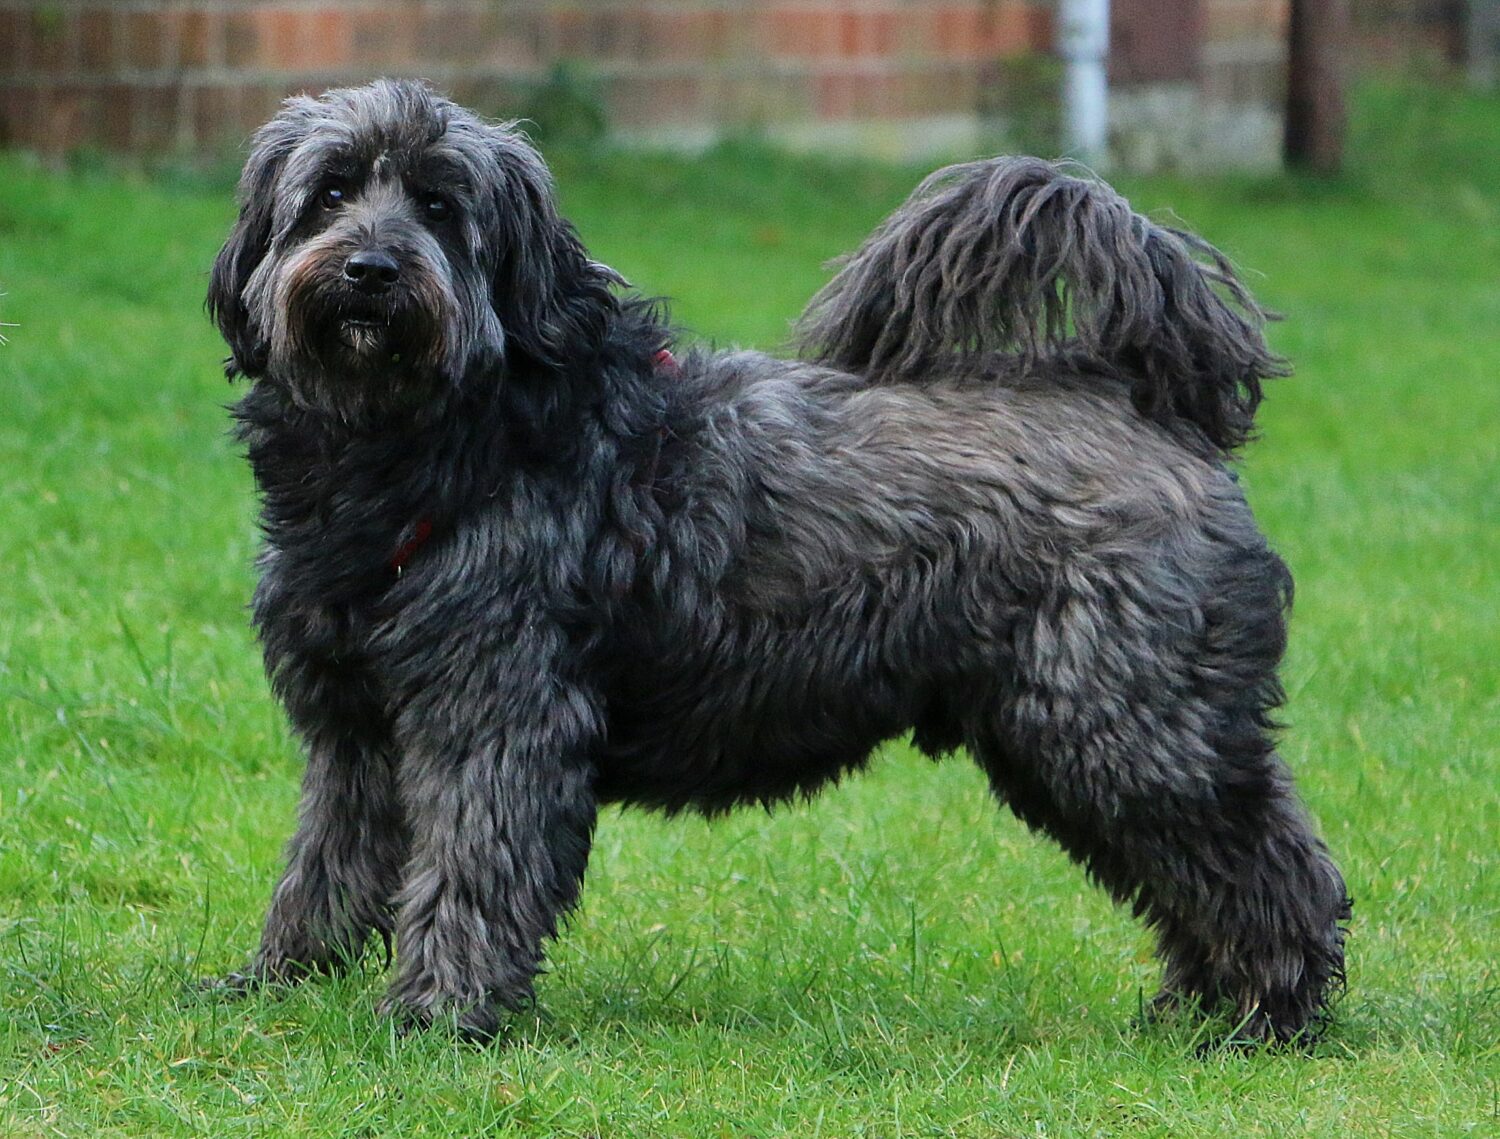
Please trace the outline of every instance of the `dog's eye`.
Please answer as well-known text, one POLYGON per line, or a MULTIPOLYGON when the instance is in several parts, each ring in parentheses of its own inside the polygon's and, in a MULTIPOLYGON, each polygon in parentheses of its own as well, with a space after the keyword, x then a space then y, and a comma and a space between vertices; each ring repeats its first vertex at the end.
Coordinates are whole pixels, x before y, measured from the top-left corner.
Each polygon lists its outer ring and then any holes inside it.
POLYGON ((421 201, 421 207, 425 218, 432 222, 442 222, 448 220, 452 215, 452 207, 450 202, 442 196, 433 194, 425 196, 421 201))
POLYGON ((319 192, 318 201, 322 208, 326 210, 336 210, 345 203, 345 191, 343 187, 337 184, 331 184, 326 186, 319 192))

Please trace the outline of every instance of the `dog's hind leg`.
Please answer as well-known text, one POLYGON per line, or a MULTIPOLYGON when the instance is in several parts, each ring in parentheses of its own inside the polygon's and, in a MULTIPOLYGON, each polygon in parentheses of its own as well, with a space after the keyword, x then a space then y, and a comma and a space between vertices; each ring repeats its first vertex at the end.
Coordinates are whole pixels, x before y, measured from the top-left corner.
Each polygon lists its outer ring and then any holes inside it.
POLYGON ((1279 565, 1267 551, 1218 582, 1219 591, 1190 618, 1152 610, 1152 590, 1118 580, 1097 587, 1076 579, 1038 608, 1032 624, 1017 636, 1016 675, 996 714, 971 729, 969 742, 998 795, 1028 824, 1053 836, 1103 886, 1155 928, 1166 969, 1161 1002, 1230 1003, 1242 1038, 1286 1040, 1311 1037, 1343 972, 1343 931, 1350 910, 1342 879, 1292 791, 1290 776, 1269 740, 1269 710, 1279 695, 1274 676, 1282 635, 1279 565))

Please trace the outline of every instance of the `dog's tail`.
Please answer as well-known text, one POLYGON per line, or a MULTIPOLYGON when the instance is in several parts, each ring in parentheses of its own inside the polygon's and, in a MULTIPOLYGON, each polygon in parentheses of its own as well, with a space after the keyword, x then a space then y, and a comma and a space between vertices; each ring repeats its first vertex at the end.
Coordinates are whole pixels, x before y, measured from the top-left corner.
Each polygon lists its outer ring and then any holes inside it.
POLYGON ((1268 348, 1262 332, 1269 314, 1257 304, 1220 251, 1193 234, 1153 223, 1131 209, 1125 199, 1097 179, 1072 175, 1040 159, 1003 157, 948 167, 932 175, 887 219, 810 303, 798 326, 798 341, 807 356, 882 382, 920 382, 935 370, 996 352, 1016 353, 1028 363, 1059 356, 1124 377, 1141 412, 1164 423, 1189 421, 1222 452, 1232 451, 1249 437, 1265 378, 1289 374, 1286 362, 1268 348))

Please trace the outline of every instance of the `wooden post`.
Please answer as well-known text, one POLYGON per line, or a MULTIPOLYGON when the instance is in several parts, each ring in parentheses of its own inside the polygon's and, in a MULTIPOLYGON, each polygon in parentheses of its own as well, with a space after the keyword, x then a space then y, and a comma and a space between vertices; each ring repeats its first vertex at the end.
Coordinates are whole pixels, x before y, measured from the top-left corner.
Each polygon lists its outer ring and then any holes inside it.
POLYGON ((1285 117, 1284 152, 1288 166, 1326 174, 1337 173, 1342 166, 1346 118, 1345 95, 1345 71, 1349 41, 1349 0, 1291 0, 1288 39, 1288 78, 1285 117))

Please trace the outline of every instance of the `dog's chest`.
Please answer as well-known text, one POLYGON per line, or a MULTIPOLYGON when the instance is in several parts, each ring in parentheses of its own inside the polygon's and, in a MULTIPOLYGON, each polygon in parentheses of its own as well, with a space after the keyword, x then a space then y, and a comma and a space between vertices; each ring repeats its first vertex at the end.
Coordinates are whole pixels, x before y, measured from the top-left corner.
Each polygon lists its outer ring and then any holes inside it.
POLYGON ((339 600, 384 589, 401 571, 424 533, 430 532, 430 516, 435 507, 445 464, 417 439, 337 437, 330 430, 298 430, 294 424, 272 422, 246 432, 249 456, 261 497, 261 523, 267 542, 287 576, 312 595, 339 600))
POLYGON ((367 658, 374 631, 390 617, 399 597, 398 585, 419 558, 432 529, 421 489, 407 484, 387 465, 372 462, 359 452, 329 455, 308 450, 298 454, 280 450, 254 466, 262 494, 262 527, 266 538, 254 606, 255 620, 265 636, 285 635, 316 654, 344 661, 367 658))
POLYGON ((373 534, 363 539, 347 534, 288 531, 269 534, 261 563, 262 575, 254 599, 254 617, 264 636, 273 637, 279 633, 291 637, 305 651, 337 662, 367 659, 375 631, 389 616, 391 586, 399 581, 399 573, 385 564, 382 537, 373 534))

